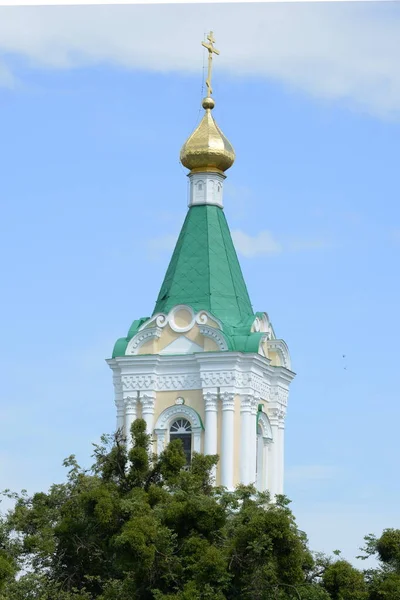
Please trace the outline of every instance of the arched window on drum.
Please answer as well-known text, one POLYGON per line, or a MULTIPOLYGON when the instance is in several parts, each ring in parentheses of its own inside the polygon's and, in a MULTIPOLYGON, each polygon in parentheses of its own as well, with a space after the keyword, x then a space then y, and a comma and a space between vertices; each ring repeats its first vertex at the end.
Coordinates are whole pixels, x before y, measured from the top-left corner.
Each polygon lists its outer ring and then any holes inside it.
POLYGON ((186 463, 190 465, 192 453, 192 428, 191 424, 187 419, 179 418, 172 423, 169 431, 170 437, 170 441, 177 439, 181 440, 186 459, 186 463))

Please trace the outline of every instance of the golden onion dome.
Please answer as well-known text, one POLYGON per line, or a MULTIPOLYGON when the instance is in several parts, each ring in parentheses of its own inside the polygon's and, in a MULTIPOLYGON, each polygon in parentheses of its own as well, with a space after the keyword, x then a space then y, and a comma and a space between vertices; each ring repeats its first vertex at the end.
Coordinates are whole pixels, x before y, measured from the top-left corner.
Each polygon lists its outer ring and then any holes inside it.
POLYGON ((210 97, 205 97, 202 103, 205 113, 199 125, 187 140, 181 149, 180 158, 181 163, 192 172, 223 172, 230 168, 233 164, 235 159, 235 153, 233 148, 216 123, 211 113, 215 105, 214 100, 210 97))

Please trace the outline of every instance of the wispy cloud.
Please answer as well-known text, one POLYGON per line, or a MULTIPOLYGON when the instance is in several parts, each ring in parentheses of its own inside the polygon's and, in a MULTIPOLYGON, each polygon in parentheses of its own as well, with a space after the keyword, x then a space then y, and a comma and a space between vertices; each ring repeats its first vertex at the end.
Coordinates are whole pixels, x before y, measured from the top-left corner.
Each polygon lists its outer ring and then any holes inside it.
MULTIPOLYGON (((253 236, 240 230, 232 230, 231 233, 235 248, 238 253, 247 258, 255 258, 260 256, 275 255, 288 252, 297 252, 317 250, 329 247, 330 245, 328 241, 321 239, 307 239, 284 237, 280 241, 272 232, 264 230, 253 236)), ((161 257, 164 257, 165 253, 171 253, 175 247, 178 237, 178 233, 167 234, 147 240, 146 244, 147 252, 147 257, 152 260, 157 260, 161 257)))
MULTIPOLYGON (((0 22, 0 48, 3 52, 25 57, 31 65, 44 68, 70 68, 106 63, 129 68, 149 69, 164 72, 200 72, 203 60, 199 46, 193 40, 200 39, 212 23, 221 51, 218 67, 234 76, 252 76, 269 77, 319 98, 344 100, 353 106, 379 116, 396 117, 400 116, 400 64, 398 58, 398 41, 400 37, 400 9, 395 3, 342 3, 255 4, 232 4, 228 12, 224 4, 150 6, 2 7, 0 22), (170 33, 175 27, 178 18, 182 25, 178 44, 171 41, 170 33), (140 24, 133 35, 131 25, 135 23, 140 24), (242 35, 245 26, 246 36, 242 35)), ((3 84, 8 80, 3 74, 3 84)))
POLYGON ((250 258, 266 255, 274 255, 286 252, 297 252, 322 249, 330 246, 329 241, 322 239, 293 238, 287 237, 279 240, 270 232, 264 230, 253 236, 246 233, 240 230, 233 230, 232 237, 237 251, 245 257, 250 258))
POLYGON ((250 258, 262 255, 268 255, 281 253, 283 249, 281 244, 275 239, 271 233, 267 231, 263 231, 254 236, 251 236, 239 230, 232 231, 232 237, 237 251, 245 257, 250 258))
POLYGON ((16 78, 11 71, 4 62, 0 61, 0 86, 7 88, 13 88, 16 86, 17 80, 16 78))

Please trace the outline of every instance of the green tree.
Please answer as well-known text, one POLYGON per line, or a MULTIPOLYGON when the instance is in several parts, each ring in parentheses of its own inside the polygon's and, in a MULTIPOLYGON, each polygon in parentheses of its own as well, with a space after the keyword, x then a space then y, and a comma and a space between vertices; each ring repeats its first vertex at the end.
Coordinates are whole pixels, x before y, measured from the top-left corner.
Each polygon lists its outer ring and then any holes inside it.
POLYGON ((367 589, 363 573, 344 560, 339 559, 327 567, 322 577, 323 585, 333 600, 367 600, 367 589))
POLYGON ((362 549, 365 553, 359 557, 365 559, 373 556, 379 560, 379 566, 375 569, 370 569, 366 571, 366 578, 368 582, 369 593, 368 600, 400 600, 400 530, 392 529, 385 529, 379 538, 371 534, 365 537, 365 545, 362 549))
MULTIPOLYGON (((120 434, 104 436, 94 450, 94 465, 88 470, 81 469, 72 455, 65 462, 68 472, 65 483, 52 486, 47 493, 17 495, 15 507, 3 522, 3 549, 6 568, 0 600, 160 600, 290 600, 294 598, 305 600, 339 599, 337 587, 354 595, 343 596, 347 600, 358 600, 365 597, 352 590, 351 583, 357 578, 348 567, 312 556, 308 548, 306 535, 298 530, 287 499, 281 496, 272 504, 267 493, 259 493, 251 486, 241 486, 233 493, 212 485, 211 473, 219 458, 195 454, 188 469, 180 440, 172 441, 160 456, 150 456, 150 438, 146 433, 144 420, 137 420, 132 426, 132 443, 129 452, 120 434), (18 569, 21 577, 14 577, 18 569)), ((362 591, 364 583, 362 577, 357 580, 362 591)))

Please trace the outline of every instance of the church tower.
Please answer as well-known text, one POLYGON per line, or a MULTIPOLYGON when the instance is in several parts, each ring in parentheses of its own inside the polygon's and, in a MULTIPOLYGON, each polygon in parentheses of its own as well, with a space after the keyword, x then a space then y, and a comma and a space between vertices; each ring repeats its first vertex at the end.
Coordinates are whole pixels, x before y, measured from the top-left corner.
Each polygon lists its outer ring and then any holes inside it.
POLYGON ((134 419, 143 418, 154 441, 154 450, 159 454, 171 439, 181 439, 189 463, 193 452, 219 455, 220 459, 214 474, 216 483, 232 490, 239 483, 247 484, 254 483, 259 490, 269 490, 272 496, 283 493, 284 463, 284 427, 289 387, 294 376, 286 343, 277 337, 266 312, 254 313, 223 209, 223 192, 225 173, 234 163, 235 155, 233 148, 214 120, 212 113, 215 104, 212 97, 211 76, 213 54, 218 54, 212 32, 203 44, 209 52, 207 85, 208 95, 203 101, 204 115, 199 125, 181 148, 180 161, 189 171, 190 189, 188 211, 158 296, 152 316, 138 319, 133 322, 126 337, 118 339, 108 363, 113 372, 118 428, 122 428, 127 436, 134 419))

